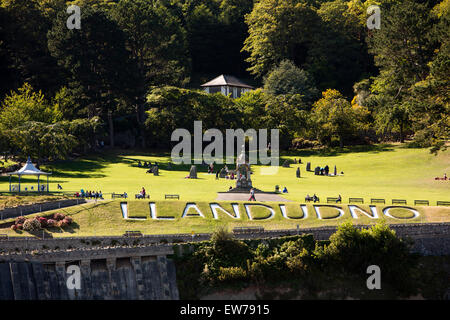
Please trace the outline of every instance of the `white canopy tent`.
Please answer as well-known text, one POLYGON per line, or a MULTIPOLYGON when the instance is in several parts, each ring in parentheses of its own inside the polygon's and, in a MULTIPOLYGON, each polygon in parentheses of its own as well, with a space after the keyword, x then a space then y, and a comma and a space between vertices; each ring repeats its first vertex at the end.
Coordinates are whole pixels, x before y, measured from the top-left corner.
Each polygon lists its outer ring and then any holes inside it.
MULTIPOLYGON (((19 176, 19 182, 18 191, 20 194, 21 190, 21 177, 24 176, 37 176, 38 178, 38 187, 37 191, 39 192, 43 192, 44 191, 49 192, 49 175, 51 175, 51 173, 47 173, 40 170, 35 167, 31 161, 30 157, 28 157, 27 163, 19 170, 15 172, 7 173, 9 176, 9 186, 10 192, 13 192, 11 184, 11 177, 15 175, 19 176), (42 175, 47 176, 47 181, 46 186, 45 188, 45 184, 41 184, 40 181, 40 176, 42 175)), ((15 189, 14 192, 16 191, 15 189)))

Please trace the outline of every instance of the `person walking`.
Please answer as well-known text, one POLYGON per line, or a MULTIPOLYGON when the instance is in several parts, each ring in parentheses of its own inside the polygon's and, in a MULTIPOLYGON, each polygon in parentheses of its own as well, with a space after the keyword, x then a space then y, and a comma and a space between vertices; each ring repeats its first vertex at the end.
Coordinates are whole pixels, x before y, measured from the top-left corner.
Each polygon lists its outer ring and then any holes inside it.
POLYGON ((253 188, 250 190, 250 197, 248 201, 256 201, 255 196, 255 192, 253 188))

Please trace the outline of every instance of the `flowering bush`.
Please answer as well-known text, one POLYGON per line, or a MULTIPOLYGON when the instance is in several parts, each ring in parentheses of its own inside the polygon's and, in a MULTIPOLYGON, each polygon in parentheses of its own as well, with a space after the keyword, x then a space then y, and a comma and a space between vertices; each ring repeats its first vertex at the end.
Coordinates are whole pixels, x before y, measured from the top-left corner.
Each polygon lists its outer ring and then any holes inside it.
POLYGON ((57 222, 56 220, 52 219, 48 219, 47 221, 47 225, 48 227, 52 227, 56 226, 57 222))
POLYGON ((56 213, 53 215, 53 219, 59 221, 64 219, 65 217, 65 215, 61 213, 56 213))
POLYGON ((40 223, 42 228, 45 228, 47 225, 48 220, 46 218, 42 217, 38 217, 37 219, 40 223))
POLYGON ((20 216, 15 219, 15 223, 16 225, 19 224, 23 224, 25 222, 26 218, 22 216, 20 216))
POLYGON ((57 222, 57 226, 62 228, 67 226, 68 224, 66 220, 61 220, 57 222))
POLYGON ((27 231, 33 231, 40 230, 41 228, 41 224, 38 219, 34 218, 35 219, 29 219, 25 220, 24 224, 23 225, 23 229, 27 231))

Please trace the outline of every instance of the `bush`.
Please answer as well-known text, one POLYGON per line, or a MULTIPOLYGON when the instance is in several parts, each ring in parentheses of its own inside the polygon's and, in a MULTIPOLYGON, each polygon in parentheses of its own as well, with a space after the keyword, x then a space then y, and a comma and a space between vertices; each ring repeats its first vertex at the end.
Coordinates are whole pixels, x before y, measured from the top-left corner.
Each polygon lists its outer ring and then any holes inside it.
POLYGON ((22 216, 20 216, 15 219, 15 223, 16 225, 19 224, 23 224, 26 220, 26 218, 22 216))
POLYGON ((57 226, 61 228, 63 228, 67 226, 68 225, 66 221, 65 220, 61 220, 57 222, 57 226))
POLYGON ((220 267, 219 271, 218 280, 222 282, 233 281, 239 280, 243 280, 247 278, 247 273, 243 268, 239 267, 220 267))
POLYGON ((47 219, 43 217, 38 217, 37 219, 40 223, 42 228, 45 228, 47 225, 47 219))
POLYGON ((56 220, 52 219, 48 219, 47 222, 47 227, 52 227, 56 226, 57 222, 56 220))
POLYGON ((320 147, 322 146, 320 142, 315 140, 309 140, 302 138, 296 138, 292 140, 291 148, 292 150, 305 149, 315 148, 320 147))
POLYGON ((35 219, 28 219, 24 222, 23 227, 24 230, 27 231, 36 231, 41 229, 41 224, 38 219, 34 218, 35 219))
POLYGON ((56 213, 53 215, 53 219, 59 221, 64 219, 65 217, 65 215, 61 213, 56 213))

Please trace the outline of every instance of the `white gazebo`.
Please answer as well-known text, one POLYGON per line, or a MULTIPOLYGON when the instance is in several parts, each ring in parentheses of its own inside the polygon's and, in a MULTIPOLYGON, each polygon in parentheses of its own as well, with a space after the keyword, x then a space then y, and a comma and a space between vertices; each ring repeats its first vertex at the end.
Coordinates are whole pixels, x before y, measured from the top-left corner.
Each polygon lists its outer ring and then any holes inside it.
POLYGON ((28 157, 27 163, 19 170, 15 172, 7 173, 8 176, 9 174, 9 188, 10 192, 21 192, 21 177, 24 176, 37 176, 38 178, 38 187, 37 192, 45 192, 43 191, 49 192, 49 175, 51 175, 51 173, 47 173, 40 170, 35 167, 31 161, 30 157, 28 157), (11 181, 11 177, 13 176, 16 175, 19 177, 19 181, 18 190, 12 190, 15 189, 17 188, 12 188, 11 181), (40 176, 42 175, 47 177, 47 183, 45 184, 41 184, 40 181, 40 176))
POLYGON ((230 95, 230 97, 234 99, 240 97, 241 95, 254 89, 253 87, 246 84, 242 81, 234 76, 226 75, 221 75, 216 78, 200 86, 208 93, 212 93, 211 94, 219 92, 226 96, 230 95))

